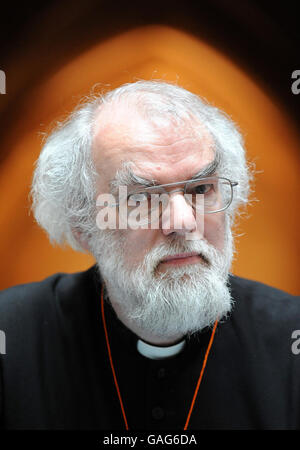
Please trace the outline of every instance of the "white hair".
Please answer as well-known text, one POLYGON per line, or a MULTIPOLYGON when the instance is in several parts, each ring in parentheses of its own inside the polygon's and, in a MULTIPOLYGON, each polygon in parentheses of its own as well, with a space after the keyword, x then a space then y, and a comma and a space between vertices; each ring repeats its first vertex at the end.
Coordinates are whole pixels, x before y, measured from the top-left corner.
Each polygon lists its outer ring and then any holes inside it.
POLYGON ((241 205, 246 204, 248 200, 251 172, 246 161, 242 136, 233 122, 227 115, 198 96, 174 84, 158 81, 140 81, 133 83, 129 83, 106 93, 90 96, 73 111, 66 121, 59 123, 46 140, 36 165, 31 191, 34 216, 42 228, 48 233, 50 241, 60 244, 67 243, 76 250, 84 251, 74 235, 75 230, 88 238, 95 229, 96 215, 96 181, 98 176, 92 157, 93 130, 100 109, 119 102, 128 102, 129 107, 135 107, 142 116, 151 122, 159 117, 169 122, 186 123, 196 117, 209 131, 213 139, 215 150, 220 161, 218 175, 239 183, 234 189, 233 202, 226 211, 232 224, 241 205))
POLYGON ((150 249, 146 256, 136 267, 127 263, 126 258, 127 252, 124 240, 115 230, 99 231, 93 235, 91 242, 94 255, 98 264, 100 275, 105 284, 109 300, 120 318, 126 326, 139 335, 143 331, 143 338, 151 342, 151 337, 160 338, 176 339, 183 335, 189 336, 198 331, 213 325, 216 319, 225 320, 233 306, 234 302, 227 284, 228 275, 232 260, 233 252, 233 241, 228 215, 224 232, 225 241, 224 249, 220 251, 204 239, 189 241, 178 235, 170 235, 167 240, 150 249), (160 261, 167 255, 176 254, 185 252, 196 252, 204 258, 206 262, 175 267, 165 272, 158 271, 160 261))

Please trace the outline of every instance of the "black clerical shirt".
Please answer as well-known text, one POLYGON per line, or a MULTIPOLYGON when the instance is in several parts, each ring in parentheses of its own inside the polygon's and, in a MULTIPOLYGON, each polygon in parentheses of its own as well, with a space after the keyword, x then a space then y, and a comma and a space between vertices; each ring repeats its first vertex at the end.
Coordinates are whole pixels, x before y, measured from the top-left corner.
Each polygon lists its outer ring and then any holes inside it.
MULTIPOLYGON (((0 429, 83 429, 124 430, 125 426, 109 362, 100 310, 100 280, 95 266, 85 272, 74 274, 56 274, 41 282, 13 287, 0 293, 0 329, 5 333, 6 343, 5 354, 0 354, 0 429)), ((292 332, 300 328, 300 299, 268 286, 230 275, 230 288, 236 304, 229 318, 218 326, 190 421, 189 430, 218 429, 300 429, 300 354, 292 351, 292 332)), ((141 355, 136 349, 138 337, 124 326, 117 318, 110 305, 105 303, 105 312, 113 360, 130 430, 183 430, 196 386, 211 333, 211 329, 196 334, 189 339, 183 351, 174 357, 161 360, 151 360, 141 355)))

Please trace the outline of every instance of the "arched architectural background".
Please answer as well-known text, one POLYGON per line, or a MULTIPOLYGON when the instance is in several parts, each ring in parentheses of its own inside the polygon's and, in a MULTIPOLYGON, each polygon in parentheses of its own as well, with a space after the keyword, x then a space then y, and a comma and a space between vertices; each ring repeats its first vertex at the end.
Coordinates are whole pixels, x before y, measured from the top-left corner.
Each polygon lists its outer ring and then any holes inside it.
POLYGON ((256 163, 257 176, 255 185, 257 201, 248 210, 249 218, 240 223, 239 232, 244 235, 237 240, 238 253, 233 269, 234 273, 270 284, 293 293, 299 292, 298 261, 298 231, 299 215, 297 208, 299 134, 287 111, 281 103, 265 89, 263 85, 235 61, 207 42, 192 34, 174 27, 162 25, 147 25, 124 30, 92 43, 41 77, 38 82, 32 83, 17 102, 18 110, 1 140, 1 147, 5 154, 0 171, 1 229, 0 245, 3 265, 0 277, 1 289, 16 284, 40 279, 54 272, 61 271, 70 272, 86 268, 93 263, 92 257, 65 249, 53 248, 42 231, 37 227, 29 213, 28 197, 34 162, 37 158, 41 147, 41 133, 50 129, 53 122, 69 113, 81 97, 88 94, 92 86, 99 82, 98 88, 113 88, 125 82, 130 82, 140 78, 146 79, 157 78, 173 81, 202 96, 228 113, 239 125, 244 134, 249 158, 256 163))

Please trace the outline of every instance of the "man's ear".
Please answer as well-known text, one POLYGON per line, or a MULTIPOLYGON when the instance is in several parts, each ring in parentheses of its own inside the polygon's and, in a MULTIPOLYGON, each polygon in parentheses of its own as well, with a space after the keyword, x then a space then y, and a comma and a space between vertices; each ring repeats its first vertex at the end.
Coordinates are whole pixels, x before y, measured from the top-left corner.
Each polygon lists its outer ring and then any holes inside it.
POLYGON ((81 247, 89 253, 90 253, 90 249, 87 241, 82 232, 75 229, 73 229, 73 235, 74 237, 81 247))

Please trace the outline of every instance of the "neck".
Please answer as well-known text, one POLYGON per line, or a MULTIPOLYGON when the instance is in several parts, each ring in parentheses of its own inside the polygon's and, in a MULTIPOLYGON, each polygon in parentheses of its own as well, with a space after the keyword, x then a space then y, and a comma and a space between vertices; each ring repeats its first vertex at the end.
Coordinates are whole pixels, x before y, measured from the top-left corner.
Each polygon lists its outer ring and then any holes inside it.
POLYGON ((130 330, 134 333, 141 339, 146 342, 150 344, 165 347, 170 346, 176 344, 184 339, 184 334, 164 335, 159 335, 161 336, 154 335, 138 326, 136 322, 128 317, 125 307, 120 303, 115 301, 110 289, 106 284, 107 293, 108 293, 109 300, 119 320, 130 330))

